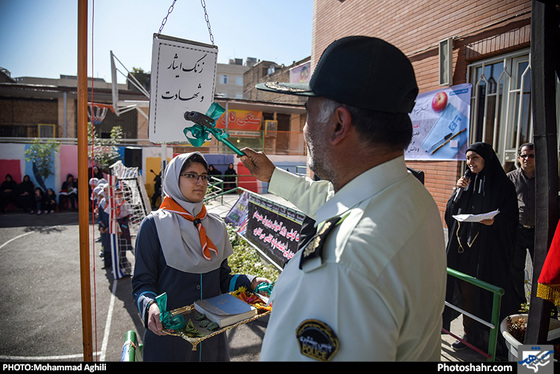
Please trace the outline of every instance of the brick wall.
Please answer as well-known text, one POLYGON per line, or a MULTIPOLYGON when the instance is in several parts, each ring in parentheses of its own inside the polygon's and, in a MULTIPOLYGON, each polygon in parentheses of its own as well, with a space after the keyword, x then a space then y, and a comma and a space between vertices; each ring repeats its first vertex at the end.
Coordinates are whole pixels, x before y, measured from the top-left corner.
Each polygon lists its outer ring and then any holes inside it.
POLYGON ((32 99, 34 100, 18 99, 2 98, 0 101, 0 125, 35 125, 40 123, 45 124, 58 124, 57 100, 44 100, 32 99))
MULTIPOLYGON (((439 88, 438 45, 440 41, 450 37, 454 37, 453 62, 453 85, 465 83, 467 66, 470 62, 513 50, 528 47, 530 40, 530 20, 531 0, 458 0, 453 2, 445 0, 386 1, 376 0, 314 0, 314 11, 313 42, 311 65, 315 66, 323 50, 333 41, 343 36, 356 35, 365 35, 379 37, 393 44, 402 50, 413 63, 420 92, 426 92, 439 88)), ((443 219, 446 203, 461 172, 461 163, 453 161, 415 161, 406 163, 411 167, 425 172, 425 184, 437 203, 443 219)))
POLYGON ((305 59, 288 66, 278 65, 275 63, 268 61, 261 61, 244 73, 244 99, 269 102, 281 104, 287 104, 304 105, 307 99, 297 96, 280 94, 256 89, 255 85, 262 82, 290 82, 290 69, 306 60, 305 59), (270 66, 274 67, 274 72, 270 74, 266 74, 270 66))

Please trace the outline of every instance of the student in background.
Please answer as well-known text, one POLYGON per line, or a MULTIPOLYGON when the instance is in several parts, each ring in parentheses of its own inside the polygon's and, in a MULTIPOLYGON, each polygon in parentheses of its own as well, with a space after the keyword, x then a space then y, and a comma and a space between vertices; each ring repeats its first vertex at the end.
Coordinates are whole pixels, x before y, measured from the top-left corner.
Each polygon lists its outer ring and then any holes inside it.
POLYGON ((45 208, 45 198, 43 190, 41 188, 37 187, 34 191, 33 196, 34 208, 36 212, 37 215, 41 215, 42 212, 48 213, 48 212, 45 208))
POLYGON ((56 195, 53 189, 52 188, 48 188, 46 193, 45 196, 45 212, 54 213, 56 209, 57 204, 56 195))
POLYGON ((71 210, 76 212, 77 208, 78 190, 77 192, 78 184, 72 174, 68 174, 66 180, 62 183, 61 190, 59 194, 59 210, 63 211, 66 207, 71 210))

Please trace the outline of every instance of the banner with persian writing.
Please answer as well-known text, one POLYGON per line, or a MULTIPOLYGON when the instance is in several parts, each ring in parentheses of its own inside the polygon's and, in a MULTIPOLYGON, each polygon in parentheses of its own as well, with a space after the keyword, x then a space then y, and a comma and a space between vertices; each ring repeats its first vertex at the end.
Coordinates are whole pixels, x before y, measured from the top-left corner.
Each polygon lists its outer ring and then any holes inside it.
POLYGON ((218 119, 216 123, 216 127, 222 129, 226 129, 226 124, 227 126, 227 131, 235 130, 256 131, 262 130, 261 128, 263 117, 262 112, 258 111, 238 110, 237 109, 233 110, 229 109, 218 119), (227 118, 227 125, 226 123, 227 118))
POLYGON ((288 260, 292 258, 298 249, 301 228, 305 215, 299 211, 281 204, 249 191, 245 191, 227 214, 224 220, 235 228, 237 232, 252 244, 278 266, 282 268, 288 260))
POLYGON ((252 243, 258 247, 272 260, 278 265, 283 267, 286 262, 294 256, 298 249, 299 241, 299 235, 303 221, 305 216, 300 212, 251 193, 248 206, 247 227, 245 236, 252 243))

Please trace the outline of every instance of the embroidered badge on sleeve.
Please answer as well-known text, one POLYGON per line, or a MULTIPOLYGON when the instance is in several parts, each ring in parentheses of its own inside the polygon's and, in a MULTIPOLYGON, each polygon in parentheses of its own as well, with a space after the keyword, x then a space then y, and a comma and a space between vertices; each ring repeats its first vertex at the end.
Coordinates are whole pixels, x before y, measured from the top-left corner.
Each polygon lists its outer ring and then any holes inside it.
POLYGON ((337 337, 333 330, 326 324, 317 320, 305 320, 297 327, 296 334, 301 354, 320 361, 330 361, 339 349, 339 342, 337 337))

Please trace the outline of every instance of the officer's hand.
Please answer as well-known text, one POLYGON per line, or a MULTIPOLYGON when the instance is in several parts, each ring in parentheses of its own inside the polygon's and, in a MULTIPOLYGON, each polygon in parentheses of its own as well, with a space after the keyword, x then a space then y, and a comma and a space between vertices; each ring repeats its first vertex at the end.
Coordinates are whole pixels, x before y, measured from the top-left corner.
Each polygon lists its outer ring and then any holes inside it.
POLYGON ((266 155, 261 152, 256 152, 249 148, 245 148, 241 150, 245 153, 245 156, 238 156, 243 163, 255 178, 265 182, 269 182, 276 166, 270 161, 266 155))

